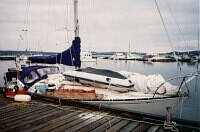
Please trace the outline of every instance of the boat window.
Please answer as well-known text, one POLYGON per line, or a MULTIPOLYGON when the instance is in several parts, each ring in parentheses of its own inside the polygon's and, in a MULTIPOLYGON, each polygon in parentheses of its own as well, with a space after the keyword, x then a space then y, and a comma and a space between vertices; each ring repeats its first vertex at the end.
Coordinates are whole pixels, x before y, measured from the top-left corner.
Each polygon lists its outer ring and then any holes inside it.
POLYGON ((40 69, 37 70, 41 77, 42 76, 49 74, 54 74, 59 72, 58 68, 56 67, 49 67, 40 69))
POLYGON ((35 71, 30 72, 24 79, 24 82, 27 83, 31 83, 37 79, 39 78, 37 74, 36 75, 35 71))
POLYGON ((39 69, 37 70, 41 77, 42 76, 43 76, 47 74, 48 73, 47 68, 41 68, 43 69, 39 69))
POLYGON ((48 74, 54 74, 59 72, 59 69, 56 67, 50 67, 50 70, 48 74))
POLYGON ((7 72, 5 76, 7 81, 12 81, 13 78, 17 78, 17 72, 15 71, 13 72, 7 72))

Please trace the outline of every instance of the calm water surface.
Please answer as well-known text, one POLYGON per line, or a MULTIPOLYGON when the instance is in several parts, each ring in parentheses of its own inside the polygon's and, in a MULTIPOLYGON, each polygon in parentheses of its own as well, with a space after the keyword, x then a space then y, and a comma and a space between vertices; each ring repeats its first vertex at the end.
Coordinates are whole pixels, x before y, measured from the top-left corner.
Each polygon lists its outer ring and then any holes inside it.
MULTIPOLYGON (((109 60, 99 59, 98 58, 97 63, 93 62, 82 63, 82 67, 89 67, 87 66, 105 69, 118 70, 123 70, 132 72, 136 72, 142 74, 148 75, 155 74, 161 74, 166 80, 177 76, 184 75, 197 72, 197 63, 195 64, 184 63, 180 63, 181 68, 181 72, 177 62, 167 63, 155 62, 153 63, 149 62, 129 61, 121 61, 109 60)), ((200 122, 200 76, 198 76, 188 83, 188 85, 190 92, 190 96, 183 104, 183 105, 178 107, 174 113, 173 114, 174 117, 190 120, 196 121, 200 122), (182 111, 181 113, 181 108, 182 106, 182 111)), ((0 61, 0 86, 3 86, 3 75, 5 71, 7 71, 8 66, 9 67, 15 67, 15 62, 13 61, 0 61)), ((173 84, 177 84, 180 83, 180 79, 172 82, 173 84)), ((67 70, 72 68, 68 67, 64 67, 63 69, 67 70)), ((200 62, 198 65, 200 69, 200 62)))

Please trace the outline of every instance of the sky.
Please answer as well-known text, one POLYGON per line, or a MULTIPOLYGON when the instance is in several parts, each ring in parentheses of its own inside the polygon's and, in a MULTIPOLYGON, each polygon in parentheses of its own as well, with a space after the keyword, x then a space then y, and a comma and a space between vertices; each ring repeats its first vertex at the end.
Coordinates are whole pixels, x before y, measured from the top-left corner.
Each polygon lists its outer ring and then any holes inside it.
MULTIPOLYGON (((174 50, 183 51, 194 50, 198 50, 198 33, 200 17, 199 16, 199 9, 200 5, 199 0, 157 0, 158 5, 168 33, 169 35, 169 40, 168 38, 163 24, 154 0, 79 0, 78 12, 80 29, 81 47, 82 50, 90 50, 98 52, 108 52, 112 51, 119 52, 127 52, 125 51, 154 53, 167 52, 174 50)), ((61 52, 69 47, 74 36, 73 15, 73 0, 4 0, 0 0, 0 50, 38 50, 56 52, 61 52)))

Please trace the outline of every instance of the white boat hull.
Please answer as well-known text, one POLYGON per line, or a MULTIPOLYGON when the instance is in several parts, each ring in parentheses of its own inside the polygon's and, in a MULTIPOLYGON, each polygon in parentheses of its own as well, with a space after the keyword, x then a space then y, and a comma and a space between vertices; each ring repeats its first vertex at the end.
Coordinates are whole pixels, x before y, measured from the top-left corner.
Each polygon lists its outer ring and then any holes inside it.
POLYGON ((76 71, 67 70, 69 71, 66 71, 62 74, 64 75, 66 79, 71 80, 75 80, 81 83, 93 86, 93 87, 97 87, 102 88, 119 91, 122 92, 127 92, 132 88, 134 87, 134 84, 127 78, 122 79, 101 75, 91 73, 76 71))
POLYGON ((166 109, 167 107, 171 107, 173 112, 177 106, 182 102, 183 102, 188 98, 186 97, 170 97, 172 98, 168 98, 150 99, 142 99, 136 100, 138 99, 132 100, 121 100, 117 101, 111 100, 103 101, 105 100, 99 101, 80 101, 87 104, 96 105, 96 106, 110 108, 125 111, 129 112, 133 112, 137 113, 154 115, 165 116, 166 114, 166 109))

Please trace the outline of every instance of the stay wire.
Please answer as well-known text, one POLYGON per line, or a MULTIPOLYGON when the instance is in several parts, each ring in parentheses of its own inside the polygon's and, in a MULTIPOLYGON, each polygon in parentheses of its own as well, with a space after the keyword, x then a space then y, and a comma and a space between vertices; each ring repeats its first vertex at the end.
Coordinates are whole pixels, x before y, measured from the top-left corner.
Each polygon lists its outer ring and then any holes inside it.
POLYGON ((182 32, 180 27, 172 11, 171 7, 170 7, 168 2, 167 1, 167 0, 164 1, 166 2, 168 9, 169 9, 172 16, 176 24, 181 35, 183 40, 184 40, 184 41, 187 46, 186 40, 183 34, 183 32, 182 32))
POLYGON ((30 4, 30 0, 27 0, 26 5, 25 13, 24 18, 23 24, 20 33, 21 31, 20 36, 18 43, 17 50, 18 52, 21 42, 21 41, 25 40, 24 41, 26 45, 27 48, 28 44, 27 39, 28 41, 27 37, 27 33, 26 33, 28 30, 28 17, 30 4), (25 34, 25 39, 23 39, 23 34, 24 36, 25 34))
POLYGON ((172 44, 170 37, 168 32, 163 18, 161 14, 161 12, 158 5, 157 0, 155 0, 155 3, 158 11, 163 25, 167 36, 169 42, 171 47, 176 61, 177 61, 180 71, 182 72, 182 69, 177 57, 172 44))

